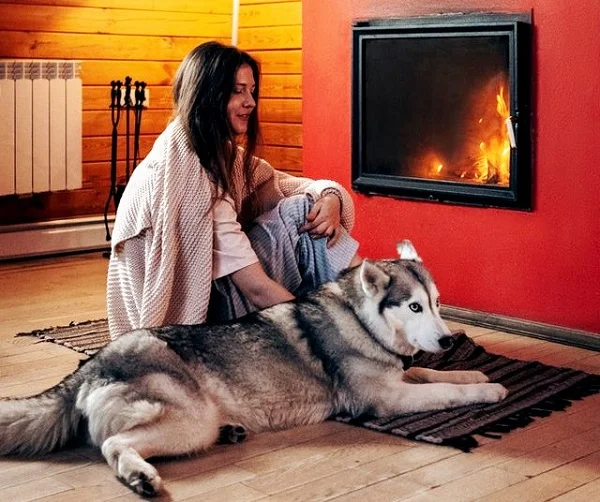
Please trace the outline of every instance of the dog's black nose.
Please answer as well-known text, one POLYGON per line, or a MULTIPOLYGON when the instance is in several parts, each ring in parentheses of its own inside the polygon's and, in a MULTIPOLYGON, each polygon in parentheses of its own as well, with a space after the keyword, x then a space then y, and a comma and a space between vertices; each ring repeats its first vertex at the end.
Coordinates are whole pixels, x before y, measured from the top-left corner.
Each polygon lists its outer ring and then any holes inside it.
POLYGON ((440 347, 444 350, 448 350, 449 349, 453 346, 454 342, 454 338, 451 336, 445 336, 439 339, 439 343, 440 347))

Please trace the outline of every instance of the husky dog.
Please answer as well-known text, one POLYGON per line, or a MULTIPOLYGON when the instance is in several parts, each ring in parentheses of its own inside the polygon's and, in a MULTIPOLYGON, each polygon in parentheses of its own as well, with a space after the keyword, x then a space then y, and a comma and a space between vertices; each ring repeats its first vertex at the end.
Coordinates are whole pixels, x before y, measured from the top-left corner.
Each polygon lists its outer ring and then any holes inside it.
POLYGON ((145 460, 151 457, 184 454, 207 449, 218 440, 220 428, 233 424, 252 433, 318 423, 338 414, 386 416, 503 400, 508 391, 500 384, 490 383, 482 372, 438 371, 420 368, 404 369, 403 360, 420 350, 437 353, 453 345, 451 333, 439 315, 439 292, 409 240, 398 245, 400 260, 364 261, 361 266, 343 271, 335 282, 328 283, 306 296, 224 324, 178 325, 132 331, 110 343, 60 384, 32 398, 0 400, 0 455, 39 455, 64 446, 70 440, 83 436, 100 448, 108 463, 131 489, 146 497, 160 492, 163 483, 156 469, 145 460))

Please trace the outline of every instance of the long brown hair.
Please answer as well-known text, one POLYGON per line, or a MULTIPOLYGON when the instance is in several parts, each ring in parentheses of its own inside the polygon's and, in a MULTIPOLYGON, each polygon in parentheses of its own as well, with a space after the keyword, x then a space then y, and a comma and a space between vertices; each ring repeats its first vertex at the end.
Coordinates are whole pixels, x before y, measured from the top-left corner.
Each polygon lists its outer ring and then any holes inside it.
POLYGON ((244 139, 245 152, 241 179, 233 175, 237 138, 227 119, 227 106, 233 90, 237 71, 244 64, 250 65, 256 85, 253 96, 258 106, 260 69, 258 62, 247 53, 235 47, 222 44, 214 41, 201 44, 190 52, 184 59, 177 70, 173 84, 173 96, 176 114, 181 120, 190 142, 213 183, 222 190, 222 196, 229 194, 240 204, 236 197, 243 187, 250 187, 253 159, 259 133, 257 106, 253 110, 249 118, 247 132, 244 139))

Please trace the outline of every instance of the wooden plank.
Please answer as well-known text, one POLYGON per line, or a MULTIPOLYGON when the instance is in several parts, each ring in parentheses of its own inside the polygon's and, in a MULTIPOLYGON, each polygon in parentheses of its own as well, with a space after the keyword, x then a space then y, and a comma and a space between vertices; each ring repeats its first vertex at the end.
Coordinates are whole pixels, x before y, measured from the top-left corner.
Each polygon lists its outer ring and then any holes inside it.
POLYGON ((254 490, 244 485, 243 482, 238 482, 199 494, 190 498, 185 498, 183 502, 201 502, 205 501, 216 502, 229 502, 233 501, 238 502, 251 502, 257 500, 264 500, 264 494, 256 490, 254 490))
POLYGON ((239 28, 249 28, 279 26, 288 25, 302 25, 302 1, 292 1, 294 2, 276 3, 254 4, 240 5, 239 28))
POLYGON ((552 474, 587 483, 596 480, 600 481, 600 451, 595 451, 594 453, 580 458, 574 461, 553 470, 552 474))
MULTIPOLYGON (((97 60, 91 59, 83 62, 81 68, 81 76, 85 85, 108 85, 111 80, 124 80, 124 76, 130 76, 135 80, 144 80, 150 87, 171 85, 180 61, 138 61, 116 60, 97 60)), ((290 50, 258 51, 250 51, 248 52, 259 61, 263 79, 270 74, 302 74, 302 52, 299 48, 290 50)))
POLYGON ((485 502, 503 502, 511 500, 522 502, 532 502, 545 501, 558 496, 575 488, 582 483, 557 476, 550 473, 545 473, 541 475, 502 489, 491 494, 478 499, 478 501, 485 502))
MULTIPOLYGON (((407 446, 403 441, 393 437, 391 442, 387 442, 382 439, 369 440, 362 437, 362 431, 345 430, 338 435, 329 436, 320 448, 297 453, 288 454, 279 452, 267 453, 265 458, 255 457, 244 463, 236 463, 250 470, 257 469, 256 477, 243 483, 249 487, 270 495, 269 500, 289 501, 296 500, 327 500, 361 488, 373 480, 374 474, 358 470, 357 466, 406 450, 407 446), (282 458, 281 462, 276 461, 277 457, 282 458), (274 461, 270 460, 271 455, 275 457, 274 461)), ((373 438, 377 436, 366 435, 373 438)))
MULTIPOLYGON (((110 110, 83 111, 83 137, 106 135, 110 135, 112 131, 111 114, 110 110)), ((150 109, 142 111, 141 130, 143 135, 151 134, 156 135, 160 134, 168 124, 172 113, 171 110, 157 109, 150 109)), ((124 136, 126 133, 126 113, 123 109, 120 114, 120 118, 118 126, 119 136, 124 136)), ((133 139, 134 125, 133 109, 130 113, 130 131, 131 139, 133 139)))
MULTIPOLYGON (((92 137, 83 137, 83 162, 89 162, 106 161, 110 159, 111 145, 111 136, 96 136, 92 137)), ((148 154, 152 147, 156 139, 157 135, 141 135, 140 140, 140 150, 142 159, 148 154)), ((118 153, 118 159, 122 161, 125 157, 125 138, 119 137, 117 149, 118 153)))
POLYGON ((597 497, 600 492, 600 480, 598 480, 593 482, 575 489, 567 492, 560 496, 551 500, 554 502, 588 502, 593 500, 597 497))
POLYGON ((193 0, 170 0, 167 2, 160 1, 136 0, 128 0, 124 2, 120 0, 0 0, 0 4, 50 5, 59 6, 82 7, 91 7, 113 9, 129 9, 163 11, 188 12, 194 12, 204 14, 232 14, 232 4, 231 0, 205 0, 201 1, 193 0))
POLYGON ((17 484, 2 489, 2 495, 4 500, 16 500, 24 502, 34 500, 38 498, 55 494, 62 492, 68 491, 70 487, 53 479, 52 477, 45 477, 47 478, 34 479, 23 484, 17 484))
MULTIPOLYGON (((6 58, 58 58, 83 60, 90 59, 104 59, 111 60, 118 56, 124 60, 138 60, 143 61, 151 58, 156 61, 181 61, 185 55, 202 42, 212 40, 214 38, 165 36, 160 37, 113 35, 54 33, 32 33, 20 31, 5 31, 0 38, 0 52, 6 58), (121 50, 124 46, 128 50, 121 50)), ((223 42, 228 43, 229 39, 219 38, 223 42)))
POLYGON ((579 434, 574 434, 567 438, 553 443, 533 451, 528 451, 526 455, 521 457, 513 458, 499 466, 505 470, 525 475, 529 477, 533 477, 558 468, 585 456, 587 456, 597 451, 597 445, 600 444, 600 432, 596 429, 592 429, 579 434))
MULTIPOLYGON (((440 486, 438 486, 424 493, 410 499, 415 502, 423 502, 435 500, 451 501, 472 500, 476 500, 482 497, 524 481, 526 480, 525 476, 515 473, 510 473, 496 467, 491 467, 473 473, 466 476, 454 479, 440 486)), ((408 478, 401 477, 403 480, 408 478)))
POLYGON ((259 50, 264 49, 268 50, 283 49, 301 49, 302 45, 302 25, 295 26, 281 26, 253 28, 240 28, 239 33, 239 47, 247 50, 259 50))
MULTIPOLYGON (((110 161, 93 162, 89 162, 83 163, 82 168, 83 176, 85 181, 83 188, 92 188, 96 186, 103 186, 110 185, 110 172, 111 166, 110 161)), ((119 160, 117 163, 117 183, 124 183, 126 174, 126 165, 125 160, 119 160)), ((132 162, 130 162, 130 174, 134 168, 132 162)))
POLYGON ((177 474, 172 479, 168 476, 163 476, 163 478, 168 484, 169 495, 173 501, 179 501, 184 500, 198 493, 213 491, 217 491, 230 485, 247 481, 253 477, 252 473, 248 472, 233 465, 227 465, 219 468, 198 473, 198 472, 182 477, 177 474))
MULTIPOLYGON (((111 87, 108 84, 103 86, 83 86, 83 111, 98 110, 109 110, 111 101, 110 96, 111 87)), ((150 109, 155 109, 172 110, 172 92, 170 86, 155 86, 157 87, 148 86, 150 98, 150 109)), ((142 114, 147 113, 145 109, 142 114)))
MULTIPOLYGON (((0 30, 13 30, 37 32, 86 33, 125 35, 168 36, 174 34, 178 36, 226 38, 230 38, 232 22, 230 14, 202 15, 198 13, 157 11, 151 10, 137 10, 55 6, 41 5, 34 9, 30 6, 17 4, 7 5, 0 4, 0 30)), ((125 50, 120 45, 119 50, 125 50)))
POLYGON ((279 99, 267 98, 259 100, 259 115, 261 122, 302 123, 302 101, 299 99, 279 99))
POLYGON ((124 81, 126 76, 130 76, 135 83, 136 80, 146 82, 149 87, 164 86, 170 86, 180 62, 150 61, 96 60, 87 60, 81 64, 81 78, 86 86, 95 85, 100 85, 109 86, 111 80, 119 80, 124 81))
POLYGON ((265 145, 257 149, 257 155, 266 160, 276 169, 296 175, 302 175, 302 149, 297 147, 289 147, 269 146, 265 145))
POLYGON ((259 61, 262 74, 278 74, 302 73, 302 53, 301 49, 284 49, 280 50, 275 50, 271 51, 267 50, 259 51, 252 50, 248 51, 253 57, 259 61))
POLYGON ((263 4, 278 3, 289 3, 293 0, 240 0, 240 6, 247 5, 263 4))
POLYGON ((262 134, 265 145, 278 146, 294 146, 298 147, 302 146, 302 124, 267 123, 262 123, 262 134))
POLYGON ((302 98, 302 75, 265 75, 261 81, 260 94, 262 97, 281 98, 302 98))
MULTIPOLYGON (((0 199, 0 224, 5 225, 43 221, 54 219, 95 215, 102 215, 109 190, 104 186, 94 186, 93 188, 56 192, 46 192, 27 198, 19 199, 4 197, 0 199)), ((111 205, 110 214, 114 213, 111 205)), ((40 326, 32 326, 32 330, 40 326)))

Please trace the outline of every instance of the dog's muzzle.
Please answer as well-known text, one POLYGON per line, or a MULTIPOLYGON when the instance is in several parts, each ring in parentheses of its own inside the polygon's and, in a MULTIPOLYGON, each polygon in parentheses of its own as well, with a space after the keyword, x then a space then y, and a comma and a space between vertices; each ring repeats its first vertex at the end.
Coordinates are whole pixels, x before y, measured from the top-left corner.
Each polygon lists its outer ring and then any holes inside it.
POLYGON ((447 350, 451 348, 453 346, 454 342, 454 338, 451 336, 444 336, 438 340, 438 342, 440 346, 443 350, 447 350))

